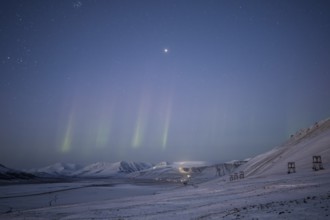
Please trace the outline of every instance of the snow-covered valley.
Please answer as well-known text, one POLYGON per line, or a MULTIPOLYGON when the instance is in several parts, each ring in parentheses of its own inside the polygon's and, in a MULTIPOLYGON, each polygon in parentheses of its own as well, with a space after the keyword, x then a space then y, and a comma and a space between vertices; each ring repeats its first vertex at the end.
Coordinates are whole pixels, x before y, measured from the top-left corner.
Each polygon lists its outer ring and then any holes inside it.
POLYGON ((252 158, 248 161, 223 164, 213 164, 185 162, 179 163, 163 163, 156 165, 145 164, 141 167, 134 164, 120 163, 116 166, 103 164, 96 165, 99 171, 91 174, 90 169, 78 178, 75 170, 75 178, 64 178, 60 181, 51 183, 35 183, 23 182, 9 185, 8 181, 0 186, 0 219, 267 219, 329 219, 330 213, 330 120, 328 119, 300 131, 286 142, 270 151, 252 158), (313 170, 313 156, 321 156, 323 169, 313 170), (245 173, 245 177, 230 181, 230 175, 241 172, 245 173), (288 174, 288 162, 295 162, 295 172, 288 174), (186 186, 180 183, 180 178, 191 176, 186 186), (121 167, 125 167, 132 172, 122 172, 121 167))
MULTIPOLYGON (((44 185, 46 192, 36 196, 31 195, 27 186, 2 188, 1 194, 10 192, 15 193, 22 189, 23 197, 7 195, 7 199, 1 198, 2 215, 0 219, 222 219, 280 219, 328 219, 330 212, 330 174, 328 170, 316 172, 305 172, 298 174, 251 178, 231 182, 225 179, 217 180, 195 186, 156 185, 148 184, 143 185, 127 184, 122 184, 115 186, 98 186, 88 187, 87 183, 77 184, 79 183, 66 184, 44 185)), ((43 191, 38 185, 31 185, 31 190, 43 191)))

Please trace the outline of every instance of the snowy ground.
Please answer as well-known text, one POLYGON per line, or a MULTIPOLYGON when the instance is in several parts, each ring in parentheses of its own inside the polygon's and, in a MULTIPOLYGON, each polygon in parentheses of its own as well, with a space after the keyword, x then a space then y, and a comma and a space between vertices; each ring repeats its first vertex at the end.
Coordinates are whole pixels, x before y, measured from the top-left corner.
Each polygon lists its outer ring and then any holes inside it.
POLYGON ((151 195, 169 188, 177 187, 177 185, 160 183, 156 185, 149 181, 144 181, 140 180, 136 181, 121 179, 102 179, 80 180, 79 179, 75 181, 77 182, 67 181, 53 183, 23 184, 6 185, 0 186, 0 213, 2 214, 10 212, 20 212, 24 210, 34 209, 46 207, 52 207, 98 201, 111 200, 120 198, 144 195, 151 195))
POLYGON ((253 177, 230 182, 226 176, 207 183, 188 187, 173 185, 167 186, 163 184, 157 185, 149 183, 141 185, 127 184, 112 185, 105 182, 92 183, 92 182, 20 185, 4 186, 0 187, 1 196, 0 203, 2 213, 0 219, 267 219, 330 219, 330 170, 326 169, 316 172, 307 170, 303 172, 292 174, 275 175, 270 177, 253 177), (50 200, 54 200, 52 206, 49 205, 50 200), (55 201, 55 195, 57 195, 57 201, 55 201), (14 207, 11 211, 9 207, 14 207))

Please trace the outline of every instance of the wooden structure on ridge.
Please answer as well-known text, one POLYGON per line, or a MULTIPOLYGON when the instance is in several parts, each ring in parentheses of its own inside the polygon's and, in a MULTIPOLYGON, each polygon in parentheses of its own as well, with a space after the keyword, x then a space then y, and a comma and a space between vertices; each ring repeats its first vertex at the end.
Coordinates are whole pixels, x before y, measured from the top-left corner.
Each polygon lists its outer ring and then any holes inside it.
POLYGON ((313 156, 313 170, 316 171, 325 169, 323 167, 323 166, 321 158, 321 156, 313 156))
POLYGON ((288 162, 288 174, 293 173, 297 172, 296 171, 295 166, 295 162, 288 162))

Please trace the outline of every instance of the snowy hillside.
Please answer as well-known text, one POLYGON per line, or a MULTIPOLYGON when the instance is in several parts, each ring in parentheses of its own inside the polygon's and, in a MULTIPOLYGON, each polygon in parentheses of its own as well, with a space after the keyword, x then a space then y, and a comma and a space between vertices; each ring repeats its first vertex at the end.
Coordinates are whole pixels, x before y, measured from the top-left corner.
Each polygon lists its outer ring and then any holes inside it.
POLYGON ((35 176, 31 174, 24 172, 8 168, 1 164, 0 165, 0 180, 6 180, 23 179, 31 179, 35 178, 35 176))
POLYGON ((282 145, 270 151, 252 158, 249 162, 240 168, 240 170, 244 170, 246 176, 282 174, 287 173, 288 169, 288 162, 295 162, 296 171, 299 172, 308 170, 312 170, 312 156, 321 156, 323 164, 328 167, 330 167, 330 119, 327 120, 321 121, 306 129, 302 129, 295 134, 291 136, 289 140, 282 145))

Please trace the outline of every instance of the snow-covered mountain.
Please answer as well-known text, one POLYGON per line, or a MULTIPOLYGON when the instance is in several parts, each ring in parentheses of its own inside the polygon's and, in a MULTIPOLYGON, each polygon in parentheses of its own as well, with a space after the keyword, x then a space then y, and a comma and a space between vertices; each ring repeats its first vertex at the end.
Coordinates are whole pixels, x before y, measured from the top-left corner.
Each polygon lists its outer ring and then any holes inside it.
POLYGON ((12 169, 5 166, 1 164, 0 165, 0 180, 6 180, 23 179, 31 179, 35 178, 35 176, 29 173, 24 172, 12 169))
POLYGON ((182 178, 188 175, 195 179, 206 180, 225 175, 232 172, 240 165, 244 162, 236 161, 218 164, 213 164, 203 161, 185 161, 169 163, 171 162, 161 162, 155 165, 151 163, 141 162, 133 162, 122 161, 114 163, 104 162, 99 162, 84 166, 68 163, 57 163, 43 168, 30 170, 27 172, 40 177, 65 177, 88 178, 112 177, 116 176, 134 178, 150 179, 157 180, 178 181, 182 178))
POLYGON ((30 173, 32 173, 38 176, 46 177, 71 176, 76 172, 81 169, 83 168, 83 166, 75 164, 69 163, 55 163, 55 164, 45 167, 37 169, 32 169, 27 171, 30 173))
POLYGON ((296 172, 307 171, 312 170, 312 166, 313 156, 321 156, 323 166, 330 167, 330 118, 316 123, 308 128, 299 130, 296 134, 291 136, 289 140, 283 144, 265 153, 259 155, 253 158, 247 163, 240 168, 240 170, 244 171, 246 176, 270 175, 287 173, 288 169, 288 162, 295 162, 296 172))
POLYGON ((102 162, 98 162, 87 166, 75 172, 74 175, 78 177, 104 177, 131 173, 151 168, 154 165, 150 163, 140 162, 133 162, 121 161, 119 162, 114 163, 102 162))
POLYGON ((128 174, 134 172, 143 170, 148 169, 153 166, 151 163, 137 162, 130 162, 122 161, 114 163, 104 162, 99 162, 95 163, 85 166, 69 163, 56 163, 52 165, 38 169, 34 169, 28 170, 28 172, 41 177, 101 177, 107 177, 117 175, 128 174))

